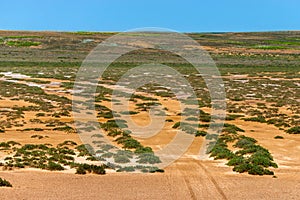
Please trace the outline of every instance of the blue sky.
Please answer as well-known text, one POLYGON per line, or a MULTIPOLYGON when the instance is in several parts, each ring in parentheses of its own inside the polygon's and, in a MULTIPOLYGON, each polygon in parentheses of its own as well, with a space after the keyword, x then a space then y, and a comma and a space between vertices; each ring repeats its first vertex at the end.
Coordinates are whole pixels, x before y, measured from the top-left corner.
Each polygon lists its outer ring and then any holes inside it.
POLYGON ((68 31, 125 31, 131 29, 145 27, 158 27, 167 28, 182 32, 193 32, 254 31, 295 30, 300 30, 300 0, 190 0, 179 1, 161 0, 84 0, 29 0, 25 1, 21 0, 6 0, 1 2, 0 7, 0 30, 45 30, 68 31))

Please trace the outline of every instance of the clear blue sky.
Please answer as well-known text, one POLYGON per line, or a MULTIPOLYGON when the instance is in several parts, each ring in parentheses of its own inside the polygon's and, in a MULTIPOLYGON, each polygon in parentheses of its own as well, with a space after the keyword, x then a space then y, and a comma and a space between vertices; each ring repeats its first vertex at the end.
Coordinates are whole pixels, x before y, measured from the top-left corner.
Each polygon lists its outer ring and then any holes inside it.
POLYGON ((300 0, 194 0, 183 0, 179 1, 161 0, 85 0, 23 0, 5 0, 0 3, 0 30, 48 30, 71 31, 124 31, 130 29, 145 27, 158 27, 167 28, 182 32, 207 32, 230 31, 261 31, 284 30, 300 30, 300 0))

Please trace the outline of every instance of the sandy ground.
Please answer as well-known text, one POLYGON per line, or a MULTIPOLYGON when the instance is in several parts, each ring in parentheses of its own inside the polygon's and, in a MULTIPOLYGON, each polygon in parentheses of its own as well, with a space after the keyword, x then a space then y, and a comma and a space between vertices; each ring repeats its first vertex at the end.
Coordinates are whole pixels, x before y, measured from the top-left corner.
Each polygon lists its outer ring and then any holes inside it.
POLYGON ((85 199, 300 199, 300 170, 286 171, 278 174, 278 178, 273 178, 268 176, 261 177, 246 175, 238 175, 233 173, 230 168, 221 165, 216 165, 216 161, 194 161, 190 159, 181 159, 167 168, 166 172, 162 174, 139 174, 111 173, 103 176, 91 175, 78 175, 61 172, 51 172, 36 170, 22 170, 6 172, 0 172, 0 176, 9 180, 15 186, 12 188, 1 188, 0 193, 1 199, 5 200, 18 199, 85 199))

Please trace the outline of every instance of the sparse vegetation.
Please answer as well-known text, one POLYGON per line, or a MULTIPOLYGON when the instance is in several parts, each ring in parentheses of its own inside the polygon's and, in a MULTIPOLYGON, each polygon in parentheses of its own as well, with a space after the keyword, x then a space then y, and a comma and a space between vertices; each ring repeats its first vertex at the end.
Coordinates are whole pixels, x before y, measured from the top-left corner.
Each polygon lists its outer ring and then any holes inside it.
POLYGON ((6 45, 10 46, 23 47, 37 46, 41 44, 40 42, 26 41, 12 40, 10 40, 6 42, 6 45))
MULTIPOLYGON (((111 159, 120 164, 112 166, 114 170, 130 172, 137 170, 144 172, 157 172, 164 171, 145 164, 155 164, 161 162, 150 147, 143 146, 141 141, 131 136, 126 121, 122 120, 119 114, 136 116, 148 112, 150 108, 155 108, 163 105, 167 117, 166 122, 167 126, 174 124, 172 128, 184 131, 188 134, 193 134, 211 139, 217 138, 218 134, 208 134, 207 130, 211 121, 211 116, 205 108, 211 107, 210 95, 207 90, 205 82, 193 68, 179 57, 152 50, 150 51, 134 52, 127 58, 121 58, 106 70, 96 89, 95 99, 95 110, 104 134, 93 134, 91 145, 79 145, 71 141, 63 141, 55 147, 50 145, 22 144, 1 141, 0 150, 4 153, 10 154, 3 163, 4 168, 24 168, 31 167, 50 170, 63 170, 69 168, 76 168, 76 174, 96 173, 105 174, 104 165, 99 168, 95 166, 75 163, 76 156, 89 161, 111 159), (201 110, 186 109, 176 117, 173 110, 160 102, 175 97, 170 89, 154 84, 148 84, 138 89, 138 93, 131 96, 130 103, 135 105, 134 109, 118 113, 104 103, 121 103, 111 97, 113 91, 109 86, 114 84, 129 69, 148 59, 149 54, 153 60, 167 64, 184 75, 194 89, 198 102, 189 99, 182 101, 185 105, 199 105, 201 110), (121 148, 121 153, 110 145, 104 144, 101 139, 106 136, 121 148), (122 167, 121 163, 127 163, 133 160, 142 165, 122 167), (186 123, 178 122, 178 116, 186 117, 186 123), (101 147, 95 153, 93 147, 101 147), (138 57, 138 63, 131 61, 138 57)), ((274 126, 289 134, 300 134, 299 121, 300 117, 298 90, 299 66, 299 56, 295 53, 277 53, 286 49, 293 50, 297 49, 300 43, 297 32, 293 33, 275 32, 269 39, 267 34, 261 33, 217 34, 189 34, 207 46, 220 46, 221 52, 210 52, 216 61, 224 81, 227 98, 227 111, 226 122, 216 145, 211 152, 211 156, 217 159, 228 159, 228 165, 233 167, 234 171, 241 173, 245 172, 255 175, 270 175, 274 173, 270 170, 278 166, 274 163, 271 153, 253 138, 241 135, 244 131, 248 135, 247 129, 243 130, 235 125, 235 121, 244 120, 249 126, 258 122, 263 126, 274 126), (236 47, 233 52, 223 47, 236 47), (256 39, 246 40, 247 35, 256 39)), ((81 58, 92 49, 92 45, 83 41, 97 41, 113 34, 105 33, 76 32, 78 33, 61 33, 62 40, 58 41, 49 36, 31 35, 0 36, 0 44, 3 48, 0 66, 0 71, 18 73, 27 78, 17 78, 4 73, 0 75, 3 79, 0 83, 0 97, 6 106, 0 108, 0 133, 9 134, 13 131, 24 134, 33 142, 42 141, 46 138, 44 132, 57 134, 70 133, 76 133, 74 123, 71 118, 72 104, 70 96, 78 69, 81 64, 81 58), (28 48, 38 46, 43 48, 44 53, 39 54, 36 48, 28 48), (64 38, 64 34, 72 34, 72 39, 68 37, 64 38), (18 56, 14 55, 18 51, 18 56)), ((95 131, 97 126, 88 124, 79 130, 83 133, 95 131)), ((90 111, 94 108, 88 108, 86 114, 94 114, 90 111)), ((280 134, 273 139, 285 139, 280 134)), ((84 107, 88 102, 81 102, 84 107)))

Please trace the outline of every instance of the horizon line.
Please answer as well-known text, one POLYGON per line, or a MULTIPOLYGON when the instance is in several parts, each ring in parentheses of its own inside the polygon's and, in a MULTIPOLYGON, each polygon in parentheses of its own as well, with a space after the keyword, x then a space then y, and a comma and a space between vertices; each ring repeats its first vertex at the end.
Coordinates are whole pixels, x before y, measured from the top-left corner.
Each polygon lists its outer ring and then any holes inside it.
MULTIPOLYGON (((182 33, 187 33, 191 34, 195 33, 202 34, 213 34, 232 33, 254 33, 273 32, 295 32, 300 31, 300 29, 289 29, 291 30, 285 29, 279 29, 277 30, 257 30, 251 31, 247 30, 243 31, 178 31, 174 30, 175 32, 182 33)), ((0 29, 1 33, 2 31, 15 32, 55 32, 74 33, 78 33, 82 32, 91 33, 118 33, 127 32, 125 31, 104 31, 86 30, 31 30, 7 29, 0 29)), ((133 29, 129 29, 129 31, 131 30, 133 29)))

